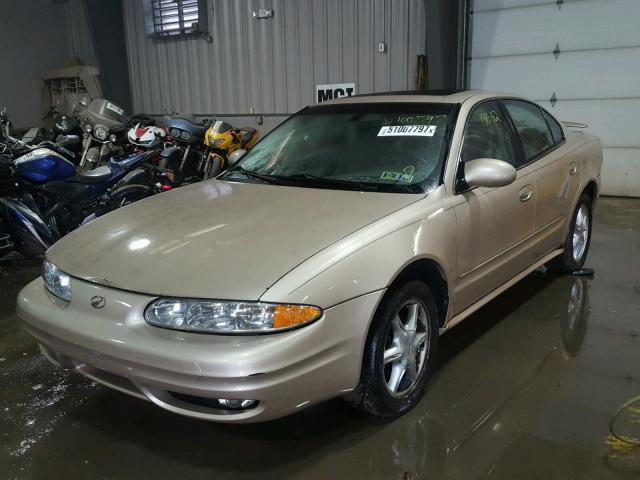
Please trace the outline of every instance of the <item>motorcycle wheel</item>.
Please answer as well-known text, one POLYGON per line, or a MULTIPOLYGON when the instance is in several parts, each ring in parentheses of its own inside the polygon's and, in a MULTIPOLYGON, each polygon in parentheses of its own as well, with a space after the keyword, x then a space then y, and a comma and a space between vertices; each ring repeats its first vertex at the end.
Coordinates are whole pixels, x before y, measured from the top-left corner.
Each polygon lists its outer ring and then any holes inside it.
POLYGON ((224 160, 221 156, 214 154, 209 157, 206 163, 205 171, 203 173, 203 180, 207 180, 216 177, 222 170, 224 160))
POLYGON ((152 195, 150 194, 139 193, 135 193, 133 194, 127 195, 120 199, 116 208, 120 208, 130 204, 134 203, 139 200, 141 200, 150 196, 152 195))

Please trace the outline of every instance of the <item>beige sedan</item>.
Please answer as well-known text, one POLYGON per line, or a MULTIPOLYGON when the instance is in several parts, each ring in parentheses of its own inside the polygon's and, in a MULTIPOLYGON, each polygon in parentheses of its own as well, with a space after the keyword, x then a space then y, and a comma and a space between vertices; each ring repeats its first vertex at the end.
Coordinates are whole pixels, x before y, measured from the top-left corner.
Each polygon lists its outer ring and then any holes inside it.
POLYGON ((68 235, 48 250, 42 276, 25 287, 18 297, 18 313, 26 330, 37 339, 44 357, 62 368, 72 368, 93 380, 176 413, 213 421, 244 422, 268 420, 289 414, 326 399, 341 396, 355 406, 380 417, 397 417, 412 408, 422 397, 432 370, 439 336, 541 265, 564 272, 582 268, 589 247, 593 205, 599 192, 602 149, 599 139, 575 129, 581 125, 559 123, 550 113, 525 99, 470 91, 436 95, 412 94, 358 96, 303 109, 273 131, 221 177, 149 198, 102 217, 68 235))

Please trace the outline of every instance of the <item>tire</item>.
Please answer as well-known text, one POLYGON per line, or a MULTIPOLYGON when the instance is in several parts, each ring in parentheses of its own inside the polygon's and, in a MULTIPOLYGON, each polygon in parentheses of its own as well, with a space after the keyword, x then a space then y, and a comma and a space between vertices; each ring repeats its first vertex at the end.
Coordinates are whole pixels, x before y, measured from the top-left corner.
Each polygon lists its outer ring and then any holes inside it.
POLYGON ((434 364, 439 333, 439 326, 436 303, 430 290, 423 282, 413 281, 387 293, 375 314, 365 347, 360 381, 355 390, 344 397, 345 401, 352 406, 374 416, 384 418, 397 418, 412 409, 423 396, 434 364), (411 320, 414 316, 416 328, 411 331, 411 320), (406 367, 412 364, 412 357, 416 363, 414 367, 406 367), (411 315, 415 306, 416 316, 411 315), (399 374, 404 366, 404 374, 399 374), (385 363, 385 351, 388 357, 385 363))
POLYGON ((590 245, 592 228, 592 203, 591 198, 588 194, 583 193, 580 198, 573 213, 570 225, 565 240, 563 253, 546 264, 547 269, 556 273, 569 273, 581 269, 585 262, 590 245), (583 220, 586 215, 586 227, 583 220))
POLYGON ((140 193, 136 193, 134 194, 128 195, 122 198, 119 203, 117 208, 121 208, 128 205, 136 202, 143 199, 147 198, 152 195, 150 194, 140 193))

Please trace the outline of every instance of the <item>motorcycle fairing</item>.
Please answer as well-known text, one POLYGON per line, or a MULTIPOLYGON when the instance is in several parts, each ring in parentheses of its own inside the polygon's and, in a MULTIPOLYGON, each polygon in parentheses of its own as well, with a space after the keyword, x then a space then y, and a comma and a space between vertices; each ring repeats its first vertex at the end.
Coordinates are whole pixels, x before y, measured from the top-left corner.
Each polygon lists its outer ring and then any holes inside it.
POLYGON ((14 243, 17 250, 27 256, 31 257, 40 256, 56 241, 57 237, 38 215, 32 210, 22 203, 17 200, 9 198, 0 198, 0 217, 5 221, 6 227, 14 243))

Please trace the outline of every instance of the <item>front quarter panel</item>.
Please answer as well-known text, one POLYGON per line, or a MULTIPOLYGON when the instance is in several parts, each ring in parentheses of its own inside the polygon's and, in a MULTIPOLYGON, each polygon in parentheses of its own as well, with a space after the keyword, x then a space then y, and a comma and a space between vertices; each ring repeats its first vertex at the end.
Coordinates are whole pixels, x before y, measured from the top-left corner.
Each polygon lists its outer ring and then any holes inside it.
POLYGON ((289 272, 264 293, 260 300, 271 302, 305 303, 327 308, 371 292, 382 290, 389 286, 400 272, 413 261, 424 258, 432 259, 440 265, 447 278, 455 278, 454 266, 455 262, 455 215, 449 204, 444 188, 440 187, 427 197, 387 216, 357 231, 319 252, 289 272))

